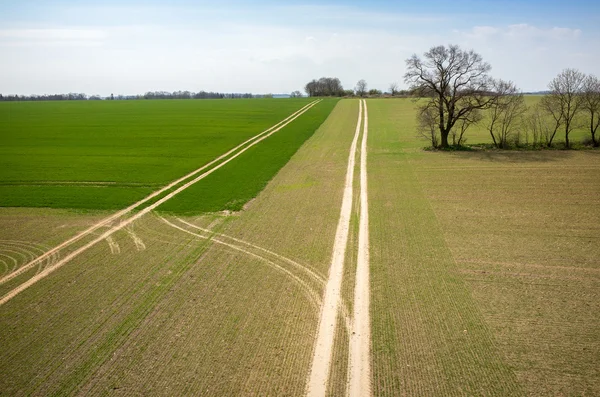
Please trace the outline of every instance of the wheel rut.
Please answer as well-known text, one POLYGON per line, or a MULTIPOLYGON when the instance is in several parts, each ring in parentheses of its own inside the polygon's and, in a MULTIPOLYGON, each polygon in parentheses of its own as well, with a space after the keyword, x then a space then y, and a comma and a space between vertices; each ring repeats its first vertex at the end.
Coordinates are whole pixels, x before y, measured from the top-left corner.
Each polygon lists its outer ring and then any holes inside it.
POLYGON ((357 249, 358 253, 353 312, 350 322, 349 365, 347 376, 347 394, 351 396, 370 396, 371 392, 370 348, 371 344, 369 306, 370 302, 369 281, 369 244, 368 221, 367 164, 366 158, 367 150, 368 117, 366 101, 360 99, 355 134, 350 149, 344 189, 327 282, 325 289, 311 366, 306 391, 307 396, 326 396, 331 374, 334 343, 340 311, 344 308, 341 293, 345 257, 347 249, 357 249), (348 247, 354 187, 354 174, 359 138, 361 134, 361 125, 363 130, 360 153, 360 213, 358 247, 348 247))

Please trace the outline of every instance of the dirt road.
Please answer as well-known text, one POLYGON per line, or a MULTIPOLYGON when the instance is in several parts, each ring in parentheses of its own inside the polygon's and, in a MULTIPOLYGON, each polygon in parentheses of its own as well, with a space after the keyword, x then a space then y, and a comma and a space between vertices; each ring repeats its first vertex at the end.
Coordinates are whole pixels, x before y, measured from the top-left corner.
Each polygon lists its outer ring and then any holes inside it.
POLYGON ((354 317, 352 323, 352 334, 350 350, 351 367, 348 376, 348 390, 352 395, 363 396, 370 394, 370 345, 368 247, 368 227, 366 169, 366 152, 367 126, 366 101, 360 100, 358 118, 354 138, 351 145, 339 220, 337 227, 328 279, 326 286, 307 389, 307 396, 326 396, 331 369, 334 341, 341 302, 341 288, 344 269, 344 263, 348 241, 354 188, 353 183, 357 146, 364 114, 365 125, 361 147, 360 177, 361 183, 361 211, 359 241, 359 253, 355 294, 354 317))
POLYGON ((360 172, 360 214, 357 263, 354 296, 353 325, 350 337, 349 360, 348 395, 352 397, 371 396, 371 357, 370 302, 369 251, 369 228, 368 205, 367 176, 367 154, 368 114, 366 101, 364 101, 364 130, 361 145, 360 172))

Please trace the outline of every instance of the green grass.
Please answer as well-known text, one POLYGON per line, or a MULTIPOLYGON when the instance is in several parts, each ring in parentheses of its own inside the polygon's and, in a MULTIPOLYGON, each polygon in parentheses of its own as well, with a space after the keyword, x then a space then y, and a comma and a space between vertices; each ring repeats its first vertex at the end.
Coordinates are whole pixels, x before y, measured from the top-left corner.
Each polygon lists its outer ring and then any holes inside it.
POLYGON ((292 123, 265 140, 254 146, 232 161, 162 205, 158 209, 166 212, 190 214, 223 210, 237 211, 242 209, 243 205, 256 196, 279 170, 284 166, 298 149, 319 127, 323 123, 337 103, 337 99, 327 99, 318 104, 292 123))
POLYGON ((0 202, 3 207, 36 207, 82 209, 120 209, 134 202, 158 189, 146 187, 108 186, 67 186, 63 185, 55 186, 27 185, 0 185, 0 202))
POLYGON ((67 208, 112 209, 121 208, 143 197, 157 186, 163 185, 199 167, 250 137, 270 127, 307 103, 309 99, 271 100, 136 101, 0 103, 0 206, 21 206, 67 208), (115 182, 110 188, 86 187, 80 182, 115 182), (56 186, 44 185, 52 181, 56 186))

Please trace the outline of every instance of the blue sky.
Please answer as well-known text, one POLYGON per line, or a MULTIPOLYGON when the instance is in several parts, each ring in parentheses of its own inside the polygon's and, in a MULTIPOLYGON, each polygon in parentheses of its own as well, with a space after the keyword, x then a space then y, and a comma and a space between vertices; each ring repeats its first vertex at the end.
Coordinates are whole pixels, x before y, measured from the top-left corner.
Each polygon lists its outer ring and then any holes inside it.
POLYGON ((359 79, 365 79, 370 88, 387 89, 393 81, 403 86, 404 60, 414 53, 421 54, 432 46, 452 43, 479 52, 492 66, 492 76, 514 81, 525 91, 542 90, 554 76, 567 66, 600 76, 600 4, 580 1, 465 1, 314 1, 138 1, 134 0, 76 1, 18 1, 0 0, 0 94, 39 94, 61 92, 82 92, 101 95, 142 93, 149 90, 210 90, 226 92, 284 93, 303 88, 306 81, 324 76, 338 76, 346 88, 352 88, 359 79))

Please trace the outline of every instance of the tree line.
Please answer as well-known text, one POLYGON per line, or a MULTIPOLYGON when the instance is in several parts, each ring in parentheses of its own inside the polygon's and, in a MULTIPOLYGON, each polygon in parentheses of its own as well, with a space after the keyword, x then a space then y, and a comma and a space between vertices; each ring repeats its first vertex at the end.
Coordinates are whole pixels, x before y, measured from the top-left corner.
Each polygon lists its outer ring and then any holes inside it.
POLYGON ((481 56, 472 50, 466 51, 455 45, 433 47, 421 57, 414 55, 406 60, 407 70, 403 80, 409 85, 411 94, 423 103, 418 106, 417 119, 419 134, 429 140, 433 147, 449 148, 451 140, 452 145, 459 146, 464 143, 466 131, 475 124, 483 124, 490 135, 495 146, 499 148, 506 148, 523 144, 552 147, 555 137, 559 131, 564 131, 565 148, 571 148, 569 135, 576 128, 585 126, 590 131, 590 143, 595 147, 600 146, 597 133, 600 122, 600 80, 595 76, 586 74, 574 69, 565 69, 549 83, 547 92, 536 105, 529 107, 525 104, 523 94, 513 82, 493 78, 488 74, 492 67, 481 56))
MULTIPOLYGON (((384 95, 397 96, 408 96, 410 93, 406 90, 400 90, 397 83, 390 83, 389 92, 384 93, 384 92, 375 88, 368 90, 367 82, 363 79, 359 80, 354 88, 355 89, 344 89, 339 79, 340 78, 324 77, 318 79, 314 79, 305 85, 304 89, 307 95, 311 97, 323 97, 321 96, 341 97, 358 96, 362 97, 366 96, 375 97, 384 95)), ((301 96, 300 91, 294 91, 291 96, 301 96)))
POLYGON ((89 96, 83 93, 54 94, 46 95, 4 95, 0 94, 0 101, 40 101, 87 100, 127 100, 150 99, 230 99, 253 98, 259 98, 272 97, 271 94, 258 95, 249 93, 225 93, 201 91, 197 92, 183 91, 176 91, 172 92, 162 91, 149 91, 142 95, 116 95, 111 94, 109 97, 103 98, 97 95, 89 96))

